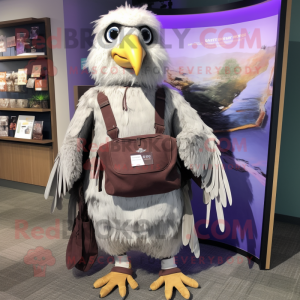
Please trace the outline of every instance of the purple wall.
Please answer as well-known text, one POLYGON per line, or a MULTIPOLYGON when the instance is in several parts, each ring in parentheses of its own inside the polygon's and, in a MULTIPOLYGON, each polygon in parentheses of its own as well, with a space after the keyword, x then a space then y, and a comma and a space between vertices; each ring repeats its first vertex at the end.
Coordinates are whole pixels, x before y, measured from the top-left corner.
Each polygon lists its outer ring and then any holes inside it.
MULTIPOLYGON (((70 116, 72 118, 75 112, 73 87, 77 85, 93 85, 94 81, 90 77, 86 70, 84 71, 81 70, 81 58, 86 58, 88 54, 88 50, 92 43, 91 33, 93 28, 92 22, 98 19, 101 15, 106 14, 109 10, 113 10, 117 7, 125 4, 125 0, 111 0, 107 1, 91 0, 63 0, 64 10, 64 14, 66 34, 65 41, 66 39, 66 50, 68 74, 68 81, 70 116)), ((131 4, 131 0, 126 2, 131 4)))
MULTIPOLYGON (((224 209, 226 224, 226 230, 223 234, 218 227, 215 205, 212 203, 210 222, 209 228, 205 229, 206 207, 203 203, 202 190, 194 184, 193 189, 194 198, 192 202, 196 225, 196 229, 200 238, 218 241, 241 249, 259 258, 260 256, 265 196, 266 163, 268 159, 268 153, 272 100, 271 96, 265 105, 266 115, 263 123, 260 127, 221 133, 216 134, 219 139, 229 141, 231 154, 224 152, 222 155, 224 167, 231 187, 233 201, 233 205, 224 209), (245 139, 247 147, 246 151, 237 151, 232 146, 234 140, 240 142, 245 139), (242 161, 250 165, 248 170, 236 168, 242 161), (241 229, 247 228, 245 236, 239 233, 241 229)), ((192 49, 178 50, 178 42, 173 42, 174 35, 170 29, 179 29, 182 33, 184 28, 193 28, 200 33, 205 28, 228 25, 240 23, 257 20, 255 27, 260 28, 262 19, 277 15, 280 11, 281 0, 272 0, 265 3, 235 10, 197 15, 160 15, 158 18, 166 30, 165 35, 166 43, 173 46, 168 50, 173 68, 182 66, 189 65, 191 56, 195 66, 205 64, 201 59, 201 55, 207 54, 207 50, 212 55, 217 52, 232 54, 233 58, 236 50, 217 49, 211 50, 197 48, 197 55, 194 54, 192 49), (180 61, 181 65, 176 66, 176 60, 180 61)), ((257 97, 258 86, 256 82, 255 88, 247 91, 247 96, 236 97, 246 103, 249 95, 249 99, 257 97)), ((264 24, 271 36, 276 36, 278 26, 270 26, 266 20, 264 24)), ((185 41, 185 46, 196 39, 187 35, 185 41)), ((268 36, 262 35, 262 43, 266 42, 268 36)), ((228 146, 227 142, 221 145, 224 149, 228 146)), ((244 23, 245 27, 250 30, 251 26, 244 23)))

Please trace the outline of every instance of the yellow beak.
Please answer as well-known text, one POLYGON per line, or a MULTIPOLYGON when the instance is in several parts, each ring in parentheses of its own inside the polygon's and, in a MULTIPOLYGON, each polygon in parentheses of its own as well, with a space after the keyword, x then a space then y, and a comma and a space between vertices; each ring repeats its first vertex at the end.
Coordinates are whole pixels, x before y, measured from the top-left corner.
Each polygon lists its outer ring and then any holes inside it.
POLYGON ((130 69, 133 68, 136 75, 138 75, 140 71, 144 57, 145 57, 146 53, 142 46, 141 45, 137 36, 135 35, 128 35, 126 36, 125 36, 121 43, 118 47, 112 49, 111 55, 115 62, 120 66, 124 68, 130 69))

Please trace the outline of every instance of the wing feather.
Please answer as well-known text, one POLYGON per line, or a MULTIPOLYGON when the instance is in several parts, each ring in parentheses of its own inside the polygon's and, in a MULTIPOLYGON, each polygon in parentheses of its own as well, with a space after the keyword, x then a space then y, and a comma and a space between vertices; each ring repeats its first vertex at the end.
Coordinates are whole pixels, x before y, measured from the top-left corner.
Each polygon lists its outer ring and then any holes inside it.
POLYGON ((213 191, 215 176, 214 161, 214 157, 212 157, 211 171, 211 175, 210 179, 207 184, 206 187, 206 189, 207 193, 211 193, 212 189, 213 191))
MULTIPOLYGON (((229 186, 229 182, 228 181, 227 176, 223 167, 223 163, 221 169, 222 173, 222 177, 224 185, 230 206, 232 205, 232 198, 231 191, 229 186)), ((221 162, 221 159, 220 160, 221 162)))
POLYGON ((194 226, 192 226, 191 235, 191 241, 189 241, 193 244, 191 245, 190 246, 192 253, 194 253, 197 258, 196 253, 198 253, 198 251, 200 255, 200 251, 200 250, 198 238, 195 232, 194 226))
POLYGON ((209 223, 210 219, 210 215, 211 205, 211 201, 209 201, 207 205, 207 209, 206 220, 206 228, 208 228, 209 223))
POLYGON ((182 228, 182 241, 185 246, 189 244, 192 253, 194 253, 196 257, 200 257, 200 247, 197 234, 195 229, 193 211, 192 212, 190 193, 189 195, 190 188, 187 184, 182 190, 182 196, 184 203, 183 209, 182 228))
POLYGON ((57 193, 56 208, 60 210, 61 210, 63 206, 62 205, 63 198, 62 191, 62 180, 63 174, 62 165, 60 164, 59 168, 59 172, 57 178, 58 179, 57 186, 58 186, 57 193))
MULTIPOLYGON (((212 129, 208 127, 192 108, 186 102, 182 96, 170 90, 172 102, 176 108, 174 119, 177 122, 173 122, 174 132, 176 136, 179 156, 183 160, 186 167, 191 166, 201 166, 201 169, 192 169, 193 174, 197 177, 201 176, 201 187, 204 191, 203 200, 206 205, 207 215, 206 227, 208 226, 210 215, 211 203, 214 199, 219 222, 223 222, 219 227, 225 231, 223 207, 227 207, 227 198, 230 205, 232 204, 232 198, 227 177, 221 160, 221 153, 217 146, 220 142, 213 133, 212 129)), ((193 241, 191 245, 193 249, 193 241)))
POLYGON ((191 227, 194 226, 194 219, 192 215, 189 215, 185 214, 183 218, 182 236, 183 245, 186 246, 189 244, 190 240, 191 231, 191 227))
POLYGON ((206 187, 211 179, 212 171, 212 157, 210 157, 209 162, 207 168, 207 172, 205 176, 204 178, 203 176, 203 183, 204 187, 206 187))
POLYGON ((210 169, 207 173, 206 177, 202 178, 202 186, 204 190, 203 197, 203 202, 207 205, 206 228, 208 227, 209 223, 211 207, 211 201, 215 199, 215 205, 217 213, 218 220, 219 226, 221 231, 224 232, 225 228, 225 222, 224 218, 223 207, 227 207, 227 198, 230 205, 232 205, 232 197, 227 176, 224 169, 222 161, 220 157, 221 153, 215 144, 215 150, 209 160, 212 165, 209 165, 210 169))
POLYGON ((61 197, 62 187, 62 177, 63 175, 62 164, 60 164, 58 170, 58 174, 57 178, 58 180, 57 184, 58 188, 58 195, 59 199, 61 197))
POLYGON ((66 181, 64 176, 63 178, 63 191, 64 197, 66 195, 67 191, 67 186, 66 181))
POLYGON ((219 170, 217 166, 217 161, 215 155, 214 158, 214 162, 213 167, 214 171, 213 184, 213 188, 211 192, 211 200, 215 199, 218 196, 219 192, 219 187, 218 176, 219 170))
POLYGON ((221 229, 221 232, 224 232, 225 228, 224 214, 223 211, 222 205, 219 198, 218 196, 215 200, 215 203, 217 215, 220 231, 221 229))
POLYGON ((47 185, 45 191, 44 196, 45 200, 46 198, 47 200, 50 195, 53 196, 55 195, 55 191, 57 187, 57 177, 56 179, 57 174, 57 170, 59 163, 59 156, 56 157, 58 158, 56 158, 52 169, 49 177, 47 185))
POLYGON ((62 204, 63 200, 63 196, 61 195, 62 196, 57 199, 57 203, 56 207, 58 210, 62 210, 63 206, 62 204))
POLYGON ((56 188, 55 193, 52 203, 51 209, 51 213, 54 213, 57 203, 57 195, 58 197, 57 193, 57 189, 56 188))
POLYGON ((211 201, 209 193, 208 194, 204 188, 203 193, 203 198, 204 204, 207 204, 211 201))
POLYGON ((226 194, 223 181, 222 178, 222 169, 221 171, 222 166, 220 164, 218 167, 219 184, 219 194, 220 200, 222 204, 223 207, 227 207, 227 201, 226 194))
POLYGON ((195 243, 194 254, 196 258, 199 258, 200 256, 200 246, 198 236, 195 228, 193 225, 193 234, 196 242, 195 243))

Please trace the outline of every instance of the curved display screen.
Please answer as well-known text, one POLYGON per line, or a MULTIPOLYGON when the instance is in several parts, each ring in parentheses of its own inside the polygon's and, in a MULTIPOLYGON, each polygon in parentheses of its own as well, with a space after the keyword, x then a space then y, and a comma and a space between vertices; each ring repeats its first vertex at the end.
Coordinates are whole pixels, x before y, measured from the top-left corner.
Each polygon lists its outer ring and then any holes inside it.
POLYGON ((215 209, 213 205, 209 228, 205 227, 206 208, 202 200, 202 191, 197 186, 193 185, 194 198, 192 204, 199 238, 217 241, 239 248, 260 259, 267 170, 272 105, 273 83, 278 31, 279 16, 281 4, 281 0, 274 0, 248 7, 227 11, 201 14, 185 15, 157 15, 164 29, 165 46, 170 56, 170 65, 166 72, 165 82, 172 88, 178 90, 197 111, 206 124, 212 128, 219 139, 221 143, 222 158, 232 191, 233 205, 224 209, 226 224, 224 234, 219 229, 215 209))

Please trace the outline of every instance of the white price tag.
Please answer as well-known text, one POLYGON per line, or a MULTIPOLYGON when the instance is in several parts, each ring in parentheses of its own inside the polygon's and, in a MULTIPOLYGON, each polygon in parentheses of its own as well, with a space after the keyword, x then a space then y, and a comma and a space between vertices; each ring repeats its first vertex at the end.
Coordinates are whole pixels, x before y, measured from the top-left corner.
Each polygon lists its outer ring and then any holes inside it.
POLYGON ((145 165, 144 160, 143 160, 141 155, 131 155, 131 163, 132 167, 145 165))

